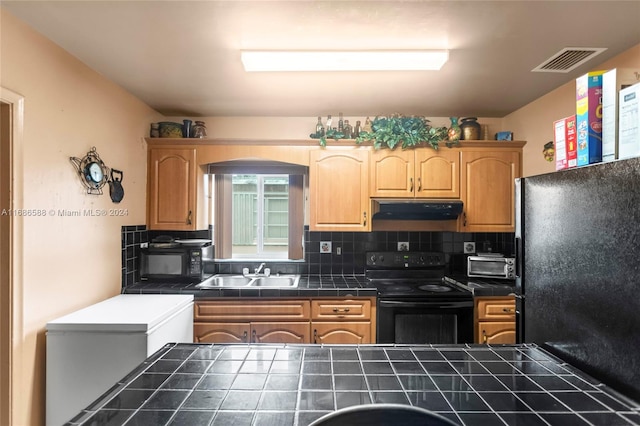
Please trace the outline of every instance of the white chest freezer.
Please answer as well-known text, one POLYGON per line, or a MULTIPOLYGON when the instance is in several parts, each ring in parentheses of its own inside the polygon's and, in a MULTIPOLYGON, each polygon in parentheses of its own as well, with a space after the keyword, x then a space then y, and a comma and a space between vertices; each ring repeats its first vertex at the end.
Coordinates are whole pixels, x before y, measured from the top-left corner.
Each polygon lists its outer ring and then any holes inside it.
POLYGON ((46 425, 55 426, 65 423, 109 389, 149 356, 166 344, 174 342, 193 343, 193 295, 150 295, 122 294, 49 322, 46 327, 46 425))

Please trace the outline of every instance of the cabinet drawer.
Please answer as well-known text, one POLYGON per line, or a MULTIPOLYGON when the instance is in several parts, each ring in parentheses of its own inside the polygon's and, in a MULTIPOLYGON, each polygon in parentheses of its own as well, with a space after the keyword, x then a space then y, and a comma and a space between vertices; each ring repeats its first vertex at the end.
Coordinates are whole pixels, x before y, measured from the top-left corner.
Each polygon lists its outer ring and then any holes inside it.
POLYGON ((228 321, 232 322, 243 321, 269 321, 308 320, 310 315, 310 305, 308 300, 272 300, 268 301, 260 300, 232 300, 228 301, 197 301, 194 305, 194 321, 228 321))
POLYGON ((515 319, 515 299, 511 297, 508 298, 500 299, 487 299, 485 300, 481 299, 476 301, 477 316, 478 320, 494 320, 515 319))
POLYGON ((371 316, 371 305, 372 303, 370 299, 364 299, 360 300, 315 300, 311 301, 311 312, 313 320, 329 320, 333 321, 340 320, 346 320, 350 321, 359 320, 370 320, 371 316))

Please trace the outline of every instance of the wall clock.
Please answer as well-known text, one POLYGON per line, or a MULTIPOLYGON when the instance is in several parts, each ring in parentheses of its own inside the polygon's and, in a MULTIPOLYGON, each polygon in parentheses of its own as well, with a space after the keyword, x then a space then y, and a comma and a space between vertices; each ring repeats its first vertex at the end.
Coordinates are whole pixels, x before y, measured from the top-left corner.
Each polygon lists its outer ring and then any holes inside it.
POLYGON ((87 190, 88 194, 102 195, 102 187, 107 183, 109 174, 109 169, 100 158, 95 147, 92 147, 90 151, 82 158, 70 157, 70 160, 76 168, 80 178, 81 182, 87 190))

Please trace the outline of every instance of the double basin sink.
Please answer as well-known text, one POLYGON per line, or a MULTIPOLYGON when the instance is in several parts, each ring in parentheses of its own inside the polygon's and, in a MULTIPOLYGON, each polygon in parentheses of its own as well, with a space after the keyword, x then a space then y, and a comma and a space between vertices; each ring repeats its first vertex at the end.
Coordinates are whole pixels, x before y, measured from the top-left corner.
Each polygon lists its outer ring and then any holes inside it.
POLYGON ((196 288, 205 289, 232 288, 258 288, 262 287, 273 288, 293 288, 297 287, 300 279, 300 275, 286 274, 268 275, 246 275, 224 274, 217 274, 196 285, 196 288))

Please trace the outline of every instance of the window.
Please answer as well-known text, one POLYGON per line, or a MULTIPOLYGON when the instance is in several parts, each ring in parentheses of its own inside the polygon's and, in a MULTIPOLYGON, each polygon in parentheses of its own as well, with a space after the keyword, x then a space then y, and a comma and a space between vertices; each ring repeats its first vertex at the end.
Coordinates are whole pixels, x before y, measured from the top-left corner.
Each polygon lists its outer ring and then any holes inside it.
POLYGON ((304 203, 303 198, 304 176, 308 173, 305 167, 281 163, 263 162, 234 162, 209 164, 209 173, 214 175, 215 183, 211 189, 212 197, 212 219, 217 258, 226 259, 303 259, 303 250, 304 203))
POLYGON ((246 257, 257 258, 288 258, 289 182, 289 175, 233 174, 232 179, 232 258, 246 257))

